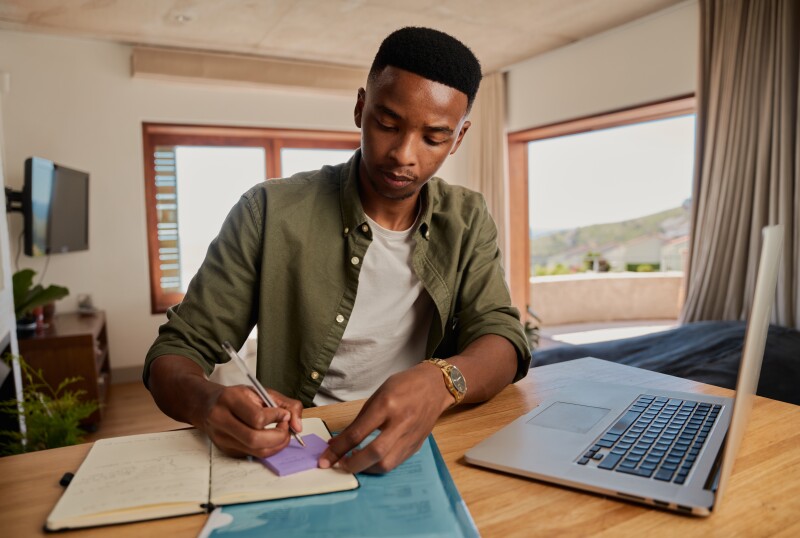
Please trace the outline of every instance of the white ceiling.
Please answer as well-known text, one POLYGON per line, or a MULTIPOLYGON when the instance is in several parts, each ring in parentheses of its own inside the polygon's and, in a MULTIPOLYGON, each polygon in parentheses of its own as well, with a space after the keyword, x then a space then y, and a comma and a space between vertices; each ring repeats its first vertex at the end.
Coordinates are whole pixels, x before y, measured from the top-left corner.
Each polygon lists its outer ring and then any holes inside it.
POLYGON ((208 51, 240 53, 284 59, 320 62, 367 68, 381 40, 393 30, 408 25, 433 27, 450 33, 465 42, 481 60, 486 73, 615 27, 678 3, 682 0, 322 0, 0 0, 0 28, 94 38, 132 44, 181 48, 208 51))

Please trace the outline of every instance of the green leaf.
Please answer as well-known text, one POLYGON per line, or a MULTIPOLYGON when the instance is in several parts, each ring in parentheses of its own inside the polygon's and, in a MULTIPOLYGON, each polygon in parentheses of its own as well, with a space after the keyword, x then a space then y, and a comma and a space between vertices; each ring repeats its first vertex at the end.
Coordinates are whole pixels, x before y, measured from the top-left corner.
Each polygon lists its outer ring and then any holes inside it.
MULTIPOLYGON (((84 433, 80 426, 81 421, 87 418, 99 408, 97 401, 82 401, 80 397, 85 396, 85 390, 65 391, 68 385, 80 381, 80 377, 67 379, 59 385, 58 394, 54 394, 52 387, 42 380, 40 371, 35 371, 19 356, 18 359, 23 374, 32 383, 24 385, 23 394, 23 406, 20 412, 16 400, 0 401, 0 413, 15 417, 24 416, 27 428, 27 436, 23 436, 17 431, 0 431, 0 455, 12 454, 76 444, 82 442, 84 433), (41 379, 42 383, 34 382, 41 379)), ((7 353, 3 360, 10 362, 13 357, 7 353)))
POLYGON ((15 273, 12 277, 15 310, 15 314, 18 319, 22 318, 36 308, 50 303, 60 299, 68 295, 69 291, 66 287, 51 285, 46 288, 38 284, 34 286, 33 280, 36 273, 31 269, 23 269, 15 273))

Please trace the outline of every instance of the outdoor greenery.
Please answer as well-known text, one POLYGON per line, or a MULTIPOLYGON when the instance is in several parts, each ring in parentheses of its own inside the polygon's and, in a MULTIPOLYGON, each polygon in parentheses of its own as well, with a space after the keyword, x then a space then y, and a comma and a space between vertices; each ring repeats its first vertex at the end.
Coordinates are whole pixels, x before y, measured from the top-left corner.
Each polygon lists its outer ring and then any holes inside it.
MULTIPOLYGON (((45 380, 41 370, 35 370, 21 357, 17 357, 24 381, 22 410, 15 399, 0 402, 0 413, 24 418, 27 431, 25 435, 18 431, 0 431, 0 455, 9 455, 78 444, 82 442, 84 432, 80 426, 81 421, 87 418, 99 408, 98 403, 93 401, 82 401, 81 397, 86 393, 82 390, 68 390, 69 386, 81 380, 80 376, 64 379, 55 390, 45 380)), ((7 353, 2 359, 10 366, 15 356, 7 353)))
POLYGON ((642 264, 628 264, 625 270, 636 272, 651 272, 658 271, 660 267, 660 264, 650 264, 644 263, 642 264))
POLYGON ((541 276, 560 275, 571 274, 579 271, 573 270, 563 264, 559 263, 552 267, 548 267, 543 265, 536 265, 534 268, 534 276, 541 276))
POLYGON ((528 341, 529 349, 532 351, 536 349, 539 345, 542 321, 534 311, 528 305, 527 310, 527 317, 524 324, 524 330, 528 341))
MULTIPOLYGON (((531 262, 533 267, 545 264, 547 259, 555 255, 575 249, 584 248, 586 252, 595 252, 604 245, 624 243, 636 238, 659 232, 663 222, 669 219, 687 217, 687 210, 683 206, 639 218, 615 223, 601 224, 560 231, 534 238, 530 241, 531 262)), ((548 273, 552 274, 564 274, 562 273, 548 273)))

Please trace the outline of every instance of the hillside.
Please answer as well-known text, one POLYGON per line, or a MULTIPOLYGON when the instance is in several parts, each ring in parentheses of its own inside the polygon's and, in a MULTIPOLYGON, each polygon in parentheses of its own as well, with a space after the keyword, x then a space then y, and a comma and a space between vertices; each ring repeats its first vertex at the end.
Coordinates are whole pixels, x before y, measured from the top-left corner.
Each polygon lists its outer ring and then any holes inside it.
POLYGON ((571 251, 580 250, 591 251, 600 249, 609 245, 624 243, 636 238, 657 233, 665 233, 665 229, 685 225, 689 218, 689 211, 687 206, 683 206, 635 219, 614 223, 601 224, 559 231, 537 237, 530 241, 532 265, 546 265, 554 256, 571 251))

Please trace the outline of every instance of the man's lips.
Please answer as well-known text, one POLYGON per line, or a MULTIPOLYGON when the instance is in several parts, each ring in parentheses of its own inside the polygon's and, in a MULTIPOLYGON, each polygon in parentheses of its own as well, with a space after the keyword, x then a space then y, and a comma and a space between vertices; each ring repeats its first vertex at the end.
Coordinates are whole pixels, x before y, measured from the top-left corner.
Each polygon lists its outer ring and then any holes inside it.
POLYGON ((382 174, 386 182, 393 186, 402 187, 407 185, 415 181, 415 178, 405 175, 401 175, 389 172, 383 171, 382 170, 382 174))

